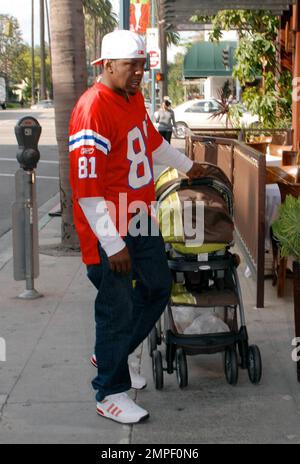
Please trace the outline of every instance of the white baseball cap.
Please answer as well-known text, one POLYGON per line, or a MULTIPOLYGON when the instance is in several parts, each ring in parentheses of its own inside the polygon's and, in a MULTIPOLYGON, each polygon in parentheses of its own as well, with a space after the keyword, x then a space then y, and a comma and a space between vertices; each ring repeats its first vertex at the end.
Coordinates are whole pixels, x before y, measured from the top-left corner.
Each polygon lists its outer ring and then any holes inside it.
POLYGON ((117 59, 140 58, 146 58, 146 54, 145 43, 142 37, 138 34, 128 30, 116 30, 112 32, 105 35, 102 40, 101 57, 95 60, 90 64, 94 65, 101 64, 104 59, 117 59))

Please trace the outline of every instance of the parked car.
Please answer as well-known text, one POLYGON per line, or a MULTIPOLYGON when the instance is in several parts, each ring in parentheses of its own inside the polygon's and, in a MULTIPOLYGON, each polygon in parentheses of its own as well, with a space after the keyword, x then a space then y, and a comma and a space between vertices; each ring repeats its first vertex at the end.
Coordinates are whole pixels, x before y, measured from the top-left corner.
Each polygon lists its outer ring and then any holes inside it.
POLYGON ((214 112, 218 111, 219 107, 218 103, 214 100, 204 100, 194 99, 181 104, 174 108, 173 107, 176 124, 176 132, 178 138, 184 138, 186 134, 186 129, 188 128, 192 129, 210 127, 217 127, 219 128, 226 127, 226 118, 222 116, 212 120, 211 116, 214 112))
POLYGON ((31 105, 31 109, 43 109, 54 108, 54 105, 53 100, 47 99, 49 100, 41 100, 35 104, 33 105, 31 105))
POLYGON ((239 120, 239 127, 243 128, 243 127, 247 128, 248 127, 253 127, 257 124, 259 123, 259 119, 258 115, 253 115, 250 113, 243 107, 243 113, 239 120))
MULTIPOLYGON (((176 134, 178 138, 185 138, 187 128, 193 129, 206 128, 226 128, 226 115, 216 116, 216 118, 212 118, 213 113, 217 112, 220 108, 218 103, 214 99, 206 100, 194 99, 181 104, 174 108, 175 119, 176 123, 176 134)), ((246 126, 258 121, 257 116, 253 116, 249 113, 245 111, 240 119, 240 126, 246 126)))

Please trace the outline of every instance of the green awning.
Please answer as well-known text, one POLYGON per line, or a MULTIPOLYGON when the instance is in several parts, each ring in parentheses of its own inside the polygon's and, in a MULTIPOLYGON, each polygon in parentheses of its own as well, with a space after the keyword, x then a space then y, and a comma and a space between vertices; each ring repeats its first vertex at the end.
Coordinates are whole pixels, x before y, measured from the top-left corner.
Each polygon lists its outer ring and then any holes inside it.
POLYGON ((217 44, 210 42, 197 42, 188 51, 184 59, 184 67, 183 74, 185 79, 213 76, 231 76, 233 64, 235 63, 234 57, 234 53, 236 46, 236 42, 225 41, 217 44), (223 62, 223 50, 228 50, 229 61, 229 65, 226 69, 223 62))

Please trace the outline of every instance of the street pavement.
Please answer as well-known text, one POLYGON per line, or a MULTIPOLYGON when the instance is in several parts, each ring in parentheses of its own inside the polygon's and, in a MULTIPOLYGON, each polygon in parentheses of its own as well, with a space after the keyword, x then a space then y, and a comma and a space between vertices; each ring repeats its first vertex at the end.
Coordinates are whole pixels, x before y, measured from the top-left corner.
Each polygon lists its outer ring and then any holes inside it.
MULTIPOLYGON (((296 367, 291 357, 292 347, 291 342, 294 337, 292 291, 290 280, 288 284, 287 297, 278 300, 270 281, 266 281, 266 302, 264 310, 255 309, 255 286, 253 280, 244 276, 246 266, 243 260, 239 268, 250 342, 260 346, 263 363, 263 375, 260 385, 250 384, 246 371, 240 371, 238 384, 234 387, 227 384, 225 380, 221 354, 188 357, 189 385, 184 389, 179 389, 175 375, 164 374, 164 390, 156 391, 152 379, 151 360, 148 355, 146 342, 137 350, 132 360, 136 366, 148 380, 147 388, 137 393, 132 390, 130 394, 142 406, 149 410, 151 416, 147 422, 133 426, 121 425, 98 416, 95 409, 94 393, 90 383, 96 373, 89 360, 94 344, 94 321, 93 310, 95 291, 86 277, 86 271, 79 256, 55 256, 40 254, 40 275, 34 286, 44 296, 34 301, 26 301, 16 298, 24 290, 24 282, 14 282, 12 275, 12 261, 7 252, 10 237, 6 236, 7 241, 3 246, 0 238, 0 318, 0 341, 6 345, 6 361, 0 361, 0 443, 85 443, 126 445, 131 444, 189 444, 196 445, 204 443, 271 443, 300 444, 300 387, 296 377, 296 367)), ((49 218, 46 210, 40 220, 40 245, 58 244, 60 240, 60 218, 49 218)), ((57 196, 51 202, 59 201, 57 196)))

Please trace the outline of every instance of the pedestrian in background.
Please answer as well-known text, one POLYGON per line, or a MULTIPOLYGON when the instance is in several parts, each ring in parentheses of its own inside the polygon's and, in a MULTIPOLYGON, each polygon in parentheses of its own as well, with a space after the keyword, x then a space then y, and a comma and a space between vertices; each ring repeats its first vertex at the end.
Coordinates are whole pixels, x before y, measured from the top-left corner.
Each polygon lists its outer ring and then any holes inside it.
POLYGON ((165 97, 159 110, 156 117, 156 121, 158 124, 157 128, 159 132, 165 140, 169 143, 171 143, 172 130, 176 127, 174 112, 171 107, 171 102, 169 98, 165 97))

